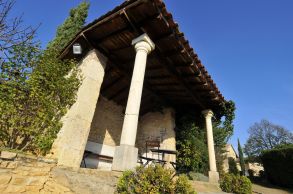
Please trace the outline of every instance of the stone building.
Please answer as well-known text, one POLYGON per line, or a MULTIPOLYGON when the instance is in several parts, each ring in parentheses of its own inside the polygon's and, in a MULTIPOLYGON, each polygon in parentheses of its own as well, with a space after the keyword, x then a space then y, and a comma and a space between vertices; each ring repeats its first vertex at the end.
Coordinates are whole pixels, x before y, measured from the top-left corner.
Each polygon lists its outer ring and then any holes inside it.
MULTIPOLYGON (((232 144, 227 144, 225 148, 223 164, 223 171, 227 173, 229 172, 229 159, 233 159, 236 163, 236 166, 239 171, 241 171, 241 169, 239 157, 232 144)), ((248 175, 248 170, 250 170, 252 171, 254 176, 258 176, 260 175, 260 171, 264 171, 262 164, 255 162, 247 162, 249 163, 245 163, 245 174, 248 175)))
MULTIPOLYGON (((98 161, 97 167, 103 167, 118 171, 131 169, 137 165, 137 156, 146 154, 145 144, 146 140, 160 140, 160 148, 176 150, 175 123, 176 112, 193 110, 199 118, 205 119, 207 132, 210 171, 209 172, 210 182, 218 182, 218 174, 216 166, 213 138, 212 123, 213 112, 218 112, 221 108, 221 104, 226 101, 184 36, 161 0, 128 0, 83 28, 62 52, 61 57, 65 59, 76 58, 79 62, 79 67, 83 76, 83 80, 77 94, 77 100, 63 119, 63 125, 52 148, 52 156, 58 159, 58 165, 77 167, 81 165, 85 150, 93 152, 100 156, 113 158, 113 161, 107 162, 98 161), (78 55, 73 54, 73 48, 82 49, 82 53, 78 55)), ((176 161, 175 155, 170 155, 166 157, 170 161, 176 161)))
POLYGON ((229 159, 233 159, 235 162, 237 166, 237 168, 240 172, 241 170, 241 169, 238 155, 235 150, 233 146, 234 145, 228 144, 226 144, 225 148, 225 152, 223 153, 224 157, 223 164, 223 171, 227 173, 229 172, 229 159))

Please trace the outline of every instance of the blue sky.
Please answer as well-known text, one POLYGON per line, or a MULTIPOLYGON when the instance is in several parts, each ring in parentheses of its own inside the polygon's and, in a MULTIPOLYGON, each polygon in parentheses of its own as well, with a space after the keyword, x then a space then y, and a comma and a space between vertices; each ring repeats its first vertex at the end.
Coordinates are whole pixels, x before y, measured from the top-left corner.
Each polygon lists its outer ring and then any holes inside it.
MULTIPOLYGON (((197 53, 226 99, 232 99, 236 104, 237 109, 236 114, 234 135, 230 141, 233 145, 237 146, 237 137, 243 145, 248 137, 247 130, 253 123, 265 118, 272 122, 283 126, 292 131, 293 127, 293 45, 293 0, 278 1, 274 0, 250 0, 242 1, 228 0, 218 1, 206 0, 202 1, 196 0, 166 0, 167 9, 172 13, 174 18, 197 53)), ((57 26, 61 24, 68 15, 69 9, 79 4, 80 0, 23 0, 17 2, 12 14, 18 15, 23 14, 24 23, 36 26, 41 23, 38 32, 38 38, 44 45, 54 37, 57 26)), ((110 0, 102 1, 92 0, 87 23, 92 21, 124 1, 120 0, 110 0)))

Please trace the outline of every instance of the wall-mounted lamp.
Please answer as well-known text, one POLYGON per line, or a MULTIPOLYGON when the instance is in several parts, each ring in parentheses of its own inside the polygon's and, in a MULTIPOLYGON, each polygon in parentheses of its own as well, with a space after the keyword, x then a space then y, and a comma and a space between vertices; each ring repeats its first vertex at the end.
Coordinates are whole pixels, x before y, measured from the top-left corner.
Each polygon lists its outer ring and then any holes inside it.
POLYGON ((80 44, 79 43, 75 43, 73 46, 73 54, 78 55, 82 54, 82 48, 80 44))

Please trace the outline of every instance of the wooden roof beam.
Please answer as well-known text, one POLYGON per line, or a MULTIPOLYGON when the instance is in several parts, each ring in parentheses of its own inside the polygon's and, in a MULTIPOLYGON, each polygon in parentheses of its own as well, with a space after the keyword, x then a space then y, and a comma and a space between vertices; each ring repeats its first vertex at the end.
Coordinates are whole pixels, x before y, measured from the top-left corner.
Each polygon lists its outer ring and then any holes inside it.
MULTIPOLYGON (((157 56, 158 58, 161 62, 161 63, 165 65, 165 66, 169 71, 179 82, 184 87, 187 92, 199 106, 203 109, 207 108, 206 107, 200 100, 200 97, 196 94, 194 94, 190 91, 192 91, 184 79, 179 75, 178 74, 177 70, 171 65, 167 64, 163 61, 161 60, 160 56, 157 56)), ((156 48, 159 49, 161 48, 156 48)))
MULTIPOLYGON (((151 88, 153 87, 149 86, 149 85, 146 79, 144 82, 144 89, 146 90, 156 97, 161 101, 164 101, 170 103, 169 101, 164 98, 161 97, 160 94, 158 96, 158 92, 154 92, 151 88)), ((120 73, 124 77, 130 81, 131 81, 131 77, 130 74, 121 67, 117 65, 113 64, 112 63, 113 68, 120 73)))

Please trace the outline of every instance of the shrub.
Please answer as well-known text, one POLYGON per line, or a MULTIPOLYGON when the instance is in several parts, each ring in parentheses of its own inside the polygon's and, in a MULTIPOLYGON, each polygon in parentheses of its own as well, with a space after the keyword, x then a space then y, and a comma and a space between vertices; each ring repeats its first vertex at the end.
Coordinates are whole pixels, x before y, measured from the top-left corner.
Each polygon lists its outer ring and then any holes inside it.
POLYGON ((264 168, 265 173, 269 181, 274 184, 291 188, 293 188, 293 144, 289 144, 291 145, 286 145, 270 150, 265 151, 262 153, 261 158, 264 168))
POLYGON ((145 168, 139 167, 134 171, 125 171, 122 176, 119 180, 117 186, 117 193, 126 194, 130 193, 133 194, 147 194, 151 193, 152 194, 162 193, 169 194, 167 193, 189 194, 195 194, 195 193, 188 182, 188 178, 185 176, 179 176, 177 180, 173 181, 172 176, 174 172, 172 170, 166 169, 159 165, 151 165, 145 168))
POLYGON ((180 175, 176 181, 175 184, 175 193, 178 194, 194 194, 196 193, 193 189, 189 183, 188 177, 185 175, 180 175))
POLYGON ((251 182, 247 177, 238 175, 230 174, 226 174, 224 175, 223 175, 220 181, 220 185, 221 189, 225 192, 231 193, 242 194, 248 194, 252 193, 252 187, 251 182))

